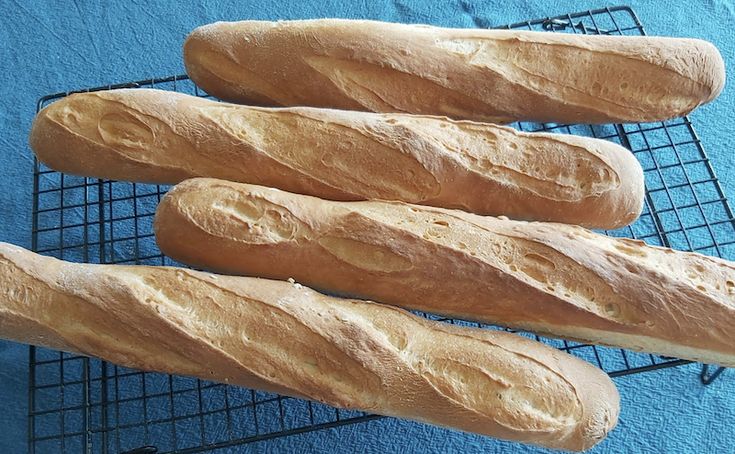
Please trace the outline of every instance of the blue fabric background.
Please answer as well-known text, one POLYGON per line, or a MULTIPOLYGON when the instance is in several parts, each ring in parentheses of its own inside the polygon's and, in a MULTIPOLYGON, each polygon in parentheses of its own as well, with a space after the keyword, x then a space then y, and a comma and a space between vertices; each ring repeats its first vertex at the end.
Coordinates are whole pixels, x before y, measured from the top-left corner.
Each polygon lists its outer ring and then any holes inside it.
MULTIPOLYGON (((0 0, 0 154, 0 240, 30 246, 32 158, 25 142, 38 97, 58 91, 181 73, 181 42, 193 27, 216 20, 261 19, 288 19, 326 17, 366 18, 461 27, 490 26, 609 5, 602 1, 474 1, 470 0, 442 1, 403 0, 352 2, 325 0, 309 2, 269 0, 175 2, 132 0, 125 2, 0 0)), ((699 384, 696 365, 618 379, 623 409, 619 427, 594 453, 641 452, 734 452, 735 427, 735 373, 729 372, 707 389, 699 384)), ((320 451, 415 452, 440 451, 485 452, 539 452, 535 449, 393 419, 383 420, 251 445, 252 451, 320 451)), ((735 61, 735 4, 728 0, 710 0, 698 2, 630 1, 650 34, 696 37, 710 40, 719 47, 728 67, 728 79, 733 80, 735 61)), ((0 452, 26 452, 27 398, 27 347, 0 342, 0 452)), ((735 134, 735 122, 731 116, 735 102, 734 87, 729 83, 720 98, 691 116, 728 195, 735 195, 735 157, 729 143, 735 134)))

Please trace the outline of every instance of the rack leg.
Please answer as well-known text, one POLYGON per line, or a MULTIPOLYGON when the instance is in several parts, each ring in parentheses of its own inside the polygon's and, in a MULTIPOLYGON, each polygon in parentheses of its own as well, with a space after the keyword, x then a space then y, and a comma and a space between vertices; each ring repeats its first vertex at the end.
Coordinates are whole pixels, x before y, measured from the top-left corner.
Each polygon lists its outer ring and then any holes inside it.
POLYGON ((131 450, 122 452, 121 454, 154 454, 158 453, 158 448, 154 446, 144 446, 131 450))
POLYGON ((718 367, 715 371, 710 374, 709 369, 710 365, 704 364, 701 371, 700 375, 700 379, 703 385, 709 385, 719 377, 725 369, 725 367, 718 367))

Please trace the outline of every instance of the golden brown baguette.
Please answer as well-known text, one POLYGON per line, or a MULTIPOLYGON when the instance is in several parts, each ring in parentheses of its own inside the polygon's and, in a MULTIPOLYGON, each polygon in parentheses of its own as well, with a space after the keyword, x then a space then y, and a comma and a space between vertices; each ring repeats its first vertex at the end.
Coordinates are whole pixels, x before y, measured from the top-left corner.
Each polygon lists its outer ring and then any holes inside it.
POLYGON ((213 275, 179 268, 75 264, 41 256, 0 242, 0 336, 7 339, 95 356, 127 367, 192 376, 321 401, 331 405, 408 418, 477 433, 560 449, 585 450, 600 441, 616 424, 619 407, 618 393, 607 375, 583 361, 535 341, 504 332, 456 327, 420 318, 401 310, 373 303, 324 296, 302 286, 279 281, 213 275))
POLYGON ((735 267, 730 262, 701 255, 648 246, 642 242, 599 235, 579 227, 548 223, 532 223, 472 215, 462 212, 399 203, 375 202, 331 202, 268 188, 207 179, 193 179, 176 186, 160 203, 155 222, 157 242, 164 253, 185 263, 224 272, 282 279, 292 277, 317 289, 460 318, 489 322, 546 334, 735 367, 735 267))
POLYGON ((503 214, 514 218, 556 221, 610 229, 630 224, 641 212, 644 195, 643 175, 640 165, 627 149, 607 141, 556 134, 530 134, 495 125, 452 121, 445 118, 307 108, 273 109, 229 105, 192 96, 156 90, 118 90, 72 95, 47 107, 36 117, 29 140, 39 159, 50 167, 71 174, 155 183, 176 183, 190 177, 203 176, 264 185, 335 200, 387 199, 462 209, 483 214, 503 214))
POLYGON ((723 88, 725 77, 724 63, 717 49, 709 42, 693 39, 621 36, 600 36, 500 30, 454 29, 359 20, 314 20, 269 22, 265 21, 221 22, 200 27, 191 33, 184 46, 185 66, 190 77, 210 94, 229 101, 285 106, 304 105, 345 109, 439 115, 456 118, 500 122, 519 120, 572 123, 600 123, 656 121, 680 116, 715 98, 723 88))

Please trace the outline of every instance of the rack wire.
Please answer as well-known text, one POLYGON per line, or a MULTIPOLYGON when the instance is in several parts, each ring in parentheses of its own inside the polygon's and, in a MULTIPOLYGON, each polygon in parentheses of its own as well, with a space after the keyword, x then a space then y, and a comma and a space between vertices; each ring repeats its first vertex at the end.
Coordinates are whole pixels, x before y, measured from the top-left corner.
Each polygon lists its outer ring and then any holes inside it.
MULTIPOLYGON (((91 358, 30 347, 29 424, 29 453, 116 453, 128 451, 193 453, 379 418, 362 412, 339 410, 312 402, 194 379, 131 370, 91 358)), ((734 217, 701 143, 688 117, 660 123, 597 126, 520 123, 514 126, 525 131, 549 131, 595 137, 614 141, 631 150, 644 167, 647 191, 644 212, 634 225, 605 234, 636 238, 651 244, 735 259, 735 226, 734 217)), ((168 187, 69 176, 50 170, 37 162, 34 173, 32 246, 35 251, 67 260, 96 263, 177 265, 160 253, 154 241, 152 223, 156 205, 168 187)), ((629 7, 610 7, 507 25, 501 28, 616 35, 645 35, 644 27, 629 7)), ((615 377, 685 364, 689 361, 550 339, 522 333, 590 361, 615 377)), ((185 76, 175 76, 81 90, 93 91, 117 88, 148 87, 206 96, 185 76)), ((37 110, 71 93, 67 92, 44 96, 38 103, 37 110)), ((441 319, 451 323, 479 326, 468 322, 441 319)))

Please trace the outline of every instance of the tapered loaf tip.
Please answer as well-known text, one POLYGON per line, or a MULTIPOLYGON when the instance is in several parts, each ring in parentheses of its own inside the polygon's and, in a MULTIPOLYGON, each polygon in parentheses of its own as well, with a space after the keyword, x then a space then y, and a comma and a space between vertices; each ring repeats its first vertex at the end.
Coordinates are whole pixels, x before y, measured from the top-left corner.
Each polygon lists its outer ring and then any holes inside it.
POLYGON ((719 51, 715 45, 707 41, 701 40, 695 40, 700 45, 703 62, 702 64, 704 77, 706 82, 710 88, 710 95, 703 103, 703 104, 711 101, 718 97, 722 91, 724 87, 726 79, 726 73, 724 61, 719 51))

